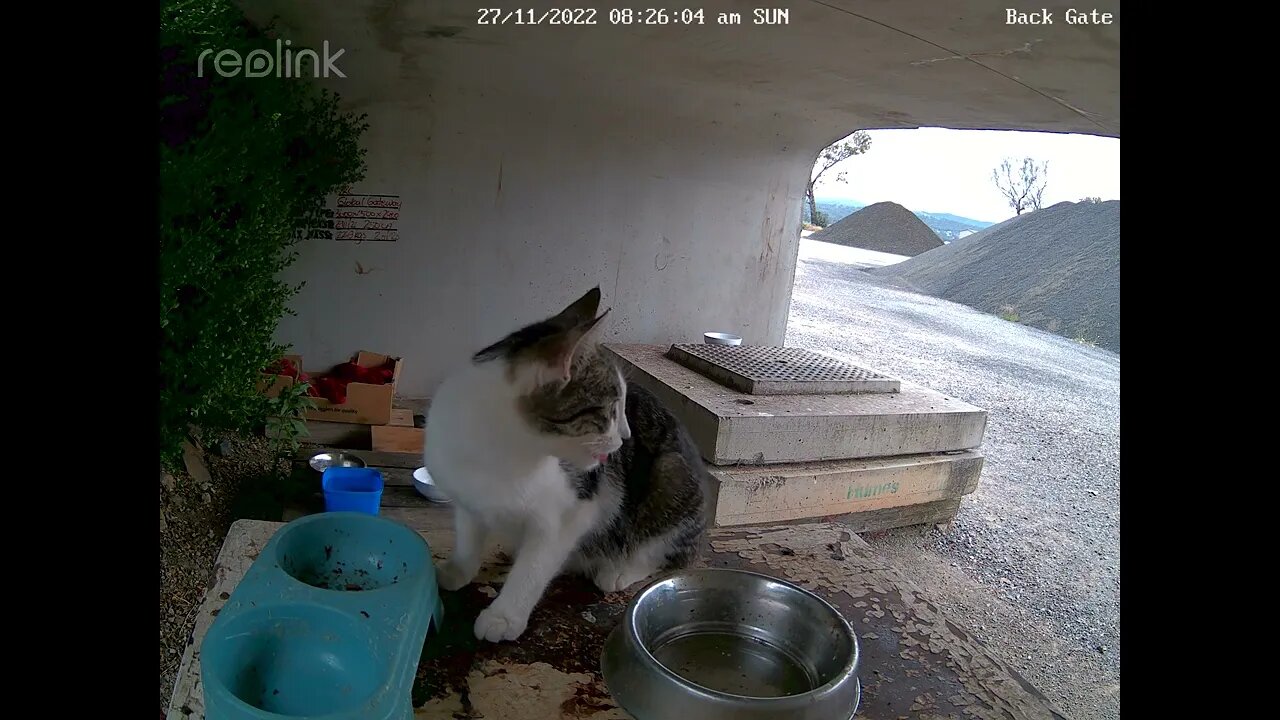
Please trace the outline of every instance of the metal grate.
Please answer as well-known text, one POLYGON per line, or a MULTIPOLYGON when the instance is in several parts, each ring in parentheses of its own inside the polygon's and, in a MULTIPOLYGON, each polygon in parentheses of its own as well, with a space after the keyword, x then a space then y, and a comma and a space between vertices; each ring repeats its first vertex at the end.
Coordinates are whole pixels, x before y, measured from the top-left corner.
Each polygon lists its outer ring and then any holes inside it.
POLYGON ((742 392, 759 395, 800 394, 832 394, 870 392, 899 392, 900 381, 874 371, 804 349, 770 346, 729 346, 702 344, 677 344, 670 347, 667 357, 715 381, 742 392))

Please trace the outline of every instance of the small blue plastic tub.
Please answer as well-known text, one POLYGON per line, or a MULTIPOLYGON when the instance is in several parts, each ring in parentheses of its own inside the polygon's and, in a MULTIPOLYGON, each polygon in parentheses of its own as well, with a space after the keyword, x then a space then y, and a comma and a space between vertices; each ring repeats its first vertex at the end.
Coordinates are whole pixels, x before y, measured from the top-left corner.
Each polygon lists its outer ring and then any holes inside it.
POLYGON ((380 503, 384 485, 384 480, 380 471, 373 468, 365 468, 332 466, 326 468, 322 476, 322 484, 327 512, 359 512, 375 516, 379 514, 380 503))

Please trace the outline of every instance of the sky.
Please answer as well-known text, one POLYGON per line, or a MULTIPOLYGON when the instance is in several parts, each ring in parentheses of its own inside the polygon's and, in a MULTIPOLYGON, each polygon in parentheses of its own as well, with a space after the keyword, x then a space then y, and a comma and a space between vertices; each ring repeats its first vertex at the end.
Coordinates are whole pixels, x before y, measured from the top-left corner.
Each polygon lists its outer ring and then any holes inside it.
POLYGON ((1120 140, 1075 134, 923 128, 912 130, 868 130, 873 142, 867 153, 849 159, 827 171, 815 187, 816 199, 842 199, 865 205, 882 201, 894 201, 914 211, 950 213, 983 221, 998 222, 1015 215, 992 181, 992 172, 1006 156, 1014 160, 1016 169, 1024 156, 1048 163, 1047 180, 1042 206, 1096 196, 1105 201, 1120 199, 1120 140), (840 171, 847 171, 847 183, 833 182, 840 171))

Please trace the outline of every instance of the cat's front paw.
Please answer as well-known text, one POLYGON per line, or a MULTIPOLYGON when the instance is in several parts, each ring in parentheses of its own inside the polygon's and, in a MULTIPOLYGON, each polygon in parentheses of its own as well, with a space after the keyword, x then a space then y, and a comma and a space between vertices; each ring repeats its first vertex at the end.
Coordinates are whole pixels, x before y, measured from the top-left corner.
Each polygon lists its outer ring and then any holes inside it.
POLYGON ((647 578, 633 574, 629 574, 625 571, 619 571, 609 568, 596 573, 594 577, 594 582, 600 590, 606 593, 612 593, 619 592, 647 578))
POLYGON ((452 562, 446 562, 437 569, 437 579, 439 587, 447 591, 452 591, 460 589, 470 583, 474 575, 466 573, 452 562))
POLYGON ((491 605, 480 613, 474 625, 474 631, 477 639, 495 642, 517 639, 526 629, 528 616, 518 617, 514 614, 491 605))

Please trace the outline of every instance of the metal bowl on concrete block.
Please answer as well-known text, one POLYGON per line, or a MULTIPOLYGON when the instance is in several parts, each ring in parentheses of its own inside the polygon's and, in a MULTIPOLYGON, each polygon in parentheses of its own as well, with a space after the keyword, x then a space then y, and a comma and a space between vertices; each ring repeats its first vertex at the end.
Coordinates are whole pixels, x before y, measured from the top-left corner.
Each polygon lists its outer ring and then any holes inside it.
POLYGON ((735 346, 741 345, 742 341, 741 337, 736 335, 720 332, 706 332, 704 335, 704 344, 718 345, 735 346))
POLYGON ((855 714, 860 698, 858 641, 850 625, 830 604, 799 586, 761 574, 727 569, 694 569, 675 572, 652 582, 631 600, 619 624, 608 637, 601 656, 602 672, 613 698, 630 714, 639 720, 847 720, 855 714))

